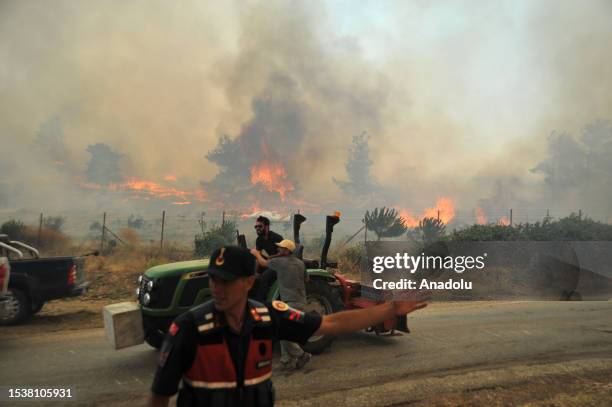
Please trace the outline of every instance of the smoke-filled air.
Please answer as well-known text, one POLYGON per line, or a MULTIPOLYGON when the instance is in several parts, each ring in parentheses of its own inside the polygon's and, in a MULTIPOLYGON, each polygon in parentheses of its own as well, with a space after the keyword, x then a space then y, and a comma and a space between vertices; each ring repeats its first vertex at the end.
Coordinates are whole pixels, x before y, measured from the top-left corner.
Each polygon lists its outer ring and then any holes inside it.
POLYGON ((230 209, 246 215, 263 209, 280 212, 327 213, 336 209, 361 216, 367 209, 383 206, 396 208, 410 226, 426 216, 437 216, 445 223, 461 220, 466 223, 503 222, 507 209, 514 208, 517 213, 563 215, 581 210, 599 220, 612 221, 612 4, 608 1, 300 1, 95 1, 30 2, 3 0, 0 4, 0 212, 7 217, 20 211, 143 212, 177 208, 186 211, 230 209))

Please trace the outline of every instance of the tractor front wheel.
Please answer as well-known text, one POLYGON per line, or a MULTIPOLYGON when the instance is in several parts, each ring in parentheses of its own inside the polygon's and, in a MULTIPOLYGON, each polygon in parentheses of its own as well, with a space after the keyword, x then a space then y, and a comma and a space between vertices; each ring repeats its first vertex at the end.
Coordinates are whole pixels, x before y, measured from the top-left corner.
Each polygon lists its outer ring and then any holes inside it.
MULTIPOLYGON (((316 279, 311 279, 306 286, 307 302, 304 312, 315 312, 320 315, 326 315, 341 311, 344 309, 339 293, 337 290, 322 280, 316 279)), ((335 336, 321 335, 316 336, 312 336, 303 347, 304 351, 314 354, 319 354, 329 347, 336 338, 335 336)))

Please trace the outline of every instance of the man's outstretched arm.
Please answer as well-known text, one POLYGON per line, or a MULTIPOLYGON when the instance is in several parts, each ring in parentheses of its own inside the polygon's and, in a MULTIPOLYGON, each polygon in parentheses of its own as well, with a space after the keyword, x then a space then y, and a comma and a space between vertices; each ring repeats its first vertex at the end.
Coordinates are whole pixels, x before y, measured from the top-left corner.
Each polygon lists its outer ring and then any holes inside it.
POLYGON ((321 324, 319 328, 313 335, 336 335, 361 330, 397 316, 402 316, 423 308, 427 306, 427 298, 417 300, 388 302, 365 309, 352 310, 340 312, 323 316, 321 324))

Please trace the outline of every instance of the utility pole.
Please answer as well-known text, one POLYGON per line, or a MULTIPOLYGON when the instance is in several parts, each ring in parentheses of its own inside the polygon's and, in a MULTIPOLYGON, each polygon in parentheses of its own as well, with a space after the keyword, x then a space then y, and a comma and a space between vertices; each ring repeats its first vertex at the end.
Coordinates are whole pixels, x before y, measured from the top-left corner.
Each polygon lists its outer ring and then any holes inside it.
POLYGON ((162 213, 162 220, 161 229, 160 246, 160 250, 164 249, 163 248, 164 233, 165 221, 165 210, 163 210, 162 213))
POLYGON ((101 241, 100 252, 103 253, 105 241, 106 223, 106 212, 104 212, 103 215, 102 233, 101 237, 101 241))
POLYGON ((41 245, 42 235, 43 217, 43 213, 42 212, 40 213, 39 224, 38 232, 37 243, 38 247, 42 246, 41 245))
POLYGON ((225 209, 222 213, 222 227, 225 223, 225 218, 226 214, 225 209))

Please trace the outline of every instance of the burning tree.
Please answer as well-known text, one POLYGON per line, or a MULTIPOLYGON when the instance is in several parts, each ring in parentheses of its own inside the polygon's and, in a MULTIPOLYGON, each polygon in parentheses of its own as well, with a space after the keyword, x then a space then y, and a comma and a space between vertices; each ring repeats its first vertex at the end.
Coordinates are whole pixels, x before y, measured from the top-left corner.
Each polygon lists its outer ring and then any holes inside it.
POLYGON ((407 228, 402 217, 400 217, 395 209, 383 207, 381 208, 375 208, 372 212, 366 211, 363 221, 367 229, 373 231, 377 236, 378 240, 384 237, 396 237, 401 235, 405 232, 407 228))

